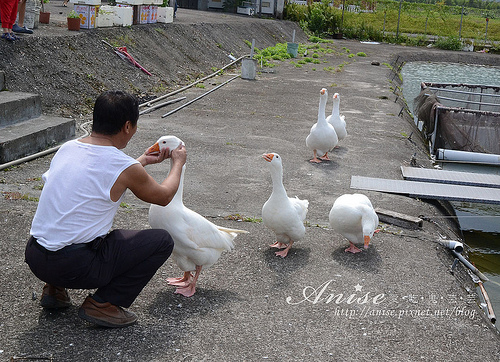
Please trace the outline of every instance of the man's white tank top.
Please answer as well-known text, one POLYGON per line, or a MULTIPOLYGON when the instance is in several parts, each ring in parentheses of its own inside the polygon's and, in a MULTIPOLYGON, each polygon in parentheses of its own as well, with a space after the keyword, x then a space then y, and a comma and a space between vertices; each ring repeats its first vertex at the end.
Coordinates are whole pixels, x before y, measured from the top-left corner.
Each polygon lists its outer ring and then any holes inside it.
POLYGON ((30 232, 37 240, 39 244, 48 250, 55 251, 69 245, 89 242, 100 236, 107 234, 112 226, 113 220, 123 196, 117 201, 113 202, 110 197, 110 191, 119 176, 125 169, 138 162, 115 147, 93 145, 73 140, 64 144, 53 157, 48 171, 44 173, 42 177, 44 184, 36 213, 33 220, 30 232))

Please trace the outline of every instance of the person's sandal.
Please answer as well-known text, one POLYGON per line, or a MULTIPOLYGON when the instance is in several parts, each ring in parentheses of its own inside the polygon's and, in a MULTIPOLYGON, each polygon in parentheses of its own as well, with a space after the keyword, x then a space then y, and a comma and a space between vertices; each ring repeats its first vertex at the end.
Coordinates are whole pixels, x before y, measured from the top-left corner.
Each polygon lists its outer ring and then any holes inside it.
POLYGON ((1 35, 1 39, 2 38, 10 42, 14 42, 16 39, 9 33, 4 33, 1 35))

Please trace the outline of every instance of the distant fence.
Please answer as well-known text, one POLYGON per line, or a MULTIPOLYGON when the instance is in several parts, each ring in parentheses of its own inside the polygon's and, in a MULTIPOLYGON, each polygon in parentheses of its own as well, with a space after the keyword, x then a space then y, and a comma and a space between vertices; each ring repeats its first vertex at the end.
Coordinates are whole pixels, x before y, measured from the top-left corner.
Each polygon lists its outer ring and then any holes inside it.
MULTIPOLYGON (((344 27, 354 29, 365 29, 387 33, 421 35, 425 37, 448 37, 476 39, 476 44, 500 40, 500 9, 486 9, 470 8, 463 6, 448 6, 441 3, 431 4, 406 2, 402 1, 384 0, 371 1, 367 0, 334 0, 329 3, 331 7, 337 9, 342 12, 342 22, 344 27)), ((319 5, 319 1, 287 0, 288 5, 319 5)), ((293 14, 301 13, 300 10, 294 9, 293 14)), ((304 20, 304 15, 299 15, 299 19, 304 20)), ((307 17, 307 10, 302 11, 307 17)))
MULTIPOLYGON (((356 4, 349 4, 349 3, 345 5, 345 11, 354 13, 374 11, 376 6, 376 2, 356 1, 356 4)), ((332 6, 341 10, 342 10, 346 2, 342 0, 335 0, 330 2, 330 6, 332 6)), ((313 1, 297 0, 290 0, 287 2, 302 5, 308 5, 308 3, 313 3, 313 1)))

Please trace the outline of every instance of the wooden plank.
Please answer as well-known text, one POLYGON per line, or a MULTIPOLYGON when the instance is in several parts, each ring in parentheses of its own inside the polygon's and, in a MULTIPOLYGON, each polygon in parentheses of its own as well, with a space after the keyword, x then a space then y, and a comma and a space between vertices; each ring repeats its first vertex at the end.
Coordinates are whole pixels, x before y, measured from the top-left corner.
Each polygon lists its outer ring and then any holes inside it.
POLYGON ((420 218, 396 212, 391 210, 387 210, 377 207, 375 210, 379 218, 379 220, 385 223, 391 224, 402 227, 410 229, 417 229, 421 228, 423 224, 423 220, 420 218))
POLYGON ((500 188, 493 188, 435 183, 400 180, 395 180, 357 176, 352 176, 350 187, 354 189, 360 189, 390 193, 406 195, 417 198, 428 199, 435 199, 464 202, 471 202, 491 204, 500 204, 500 188))
POLYGON ((402 173, 404 180, 441 183, 474 186, 483 187, 500 188, 500 175, 492 174, 474 173, 431 169, 413 167, 401 166, 402 173))

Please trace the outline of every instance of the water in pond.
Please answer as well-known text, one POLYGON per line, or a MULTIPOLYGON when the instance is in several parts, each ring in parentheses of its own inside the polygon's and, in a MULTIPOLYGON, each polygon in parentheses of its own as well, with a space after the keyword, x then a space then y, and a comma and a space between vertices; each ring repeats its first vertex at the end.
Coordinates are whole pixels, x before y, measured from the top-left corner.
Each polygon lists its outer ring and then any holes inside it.
MULTIPOLYGON (((500 206, 471 203, 453 203, 463 234, 465 243, 470 247, 469 254, 470 259, 482 273, 486 275, 490 280, 484 284, 493 306, 496 316, 500 317, 500 206)), ((420 92, 420 82, 453 83, 467 83, 465 84, 500 86, 500 68, 496 67, 481 66, 451 63, 411 62, 404 66, 401 73, 403 78, 403 93, 410 109, 413 110, 413 100, 420 92)), ((500 167, 493 167, 495 173, 500 173, 500 167)), ((500 330, 500 321, 496 326, 500 330)))

